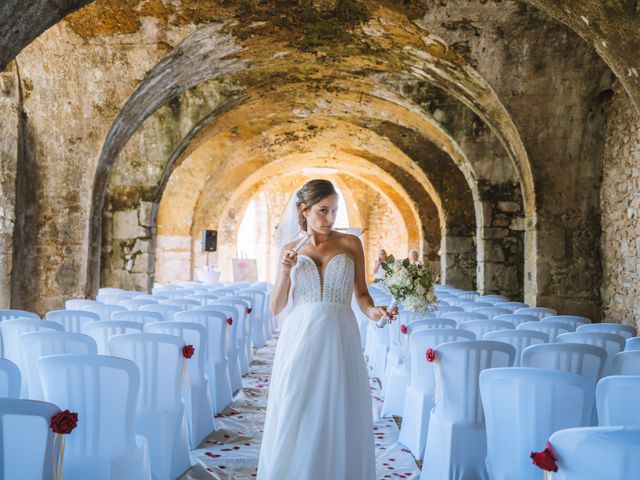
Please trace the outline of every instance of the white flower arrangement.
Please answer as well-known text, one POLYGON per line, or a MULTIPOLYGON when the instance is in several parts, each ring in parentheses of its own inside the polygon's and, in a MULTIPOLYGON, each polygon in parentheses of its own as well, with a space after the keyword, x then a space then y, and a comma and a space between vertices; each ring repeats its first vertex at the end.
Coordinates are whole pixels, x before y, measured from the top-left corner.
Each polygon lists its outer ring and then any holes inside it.
POLYGON ((405 310, 415 313, 425 313, 435 311, 435 303, 437 300, 433 286, 435 275, 435 271, 430 265, 416 264, 411 264, 408 258, 401 261, 396 261, 392 255, 381 265, 386 273, 382 282, 393 298, 396 304, 403 304, 405 310))

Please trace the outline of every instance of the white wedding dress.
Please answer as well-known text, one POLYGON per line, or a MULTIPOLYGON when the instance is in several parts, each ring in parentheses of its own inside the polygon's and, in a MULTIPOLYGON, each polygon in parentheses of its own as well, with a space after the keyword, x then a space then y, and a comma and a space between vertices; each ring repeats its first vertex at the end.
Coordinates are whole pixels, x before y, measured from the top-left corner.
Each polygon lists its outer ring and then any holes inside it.
POLYGON ((274 360, 257 476, 258 480, 375 480, 375 468, 372 405, 367 371, 360 343, 360 336, 355 316, 350 306, 354 281, 354 260, 344 252, 334 256, 327 265, 322 279, 318 268, 310 257, 299 254, 297 263, 291 270, 293 307, 284 321, 274 360))

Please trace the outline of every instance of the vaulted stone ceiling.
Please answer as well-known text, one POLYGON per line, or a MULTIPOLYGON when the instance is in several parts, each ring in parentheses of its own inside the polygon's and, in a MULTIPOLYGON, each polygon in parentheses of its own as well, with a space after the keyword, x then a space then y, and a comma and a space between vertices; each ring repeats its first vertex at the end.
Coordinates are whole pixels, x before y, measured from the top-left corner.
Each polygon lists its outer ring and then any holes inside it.
POLYGON ((630 54, 640 38, 637 8, 623 2, 470 1, 412 2, 338 0, 332 1, 231 1, 97 0, 93 2, 39 2, 39 12, 9 0, 0 12, 0 62, 6 94, 2 114, 19 111, 15 132, 2 140, 8 152, 20 144, 14 156, 16 225, 7 267, 24 273, 10 277, 12 303, 38 307, 58 305, 62 298, 95 292, 100 279, 142 287, 153 281, 153 264, 131 271, 135 251, 153 259, 159 209, 165 212, 163 228, 196 238, 201 227, 216 227, 218 216, 206 216, 212 207, 243 197, 237 191, 256 191, 248 184, 308 165, 336 167, 386 193, 399 210, 418 217, 419 225, 408 225, 408 236, 421 240, 427 259, 440 262, 446 279, 465 287, 503 293, 597 318, 601 309, 600 188, 606 112, 615 76, 638 106, 638 57, 630 54), (136 223, 124 236, 122 223, 136 223))

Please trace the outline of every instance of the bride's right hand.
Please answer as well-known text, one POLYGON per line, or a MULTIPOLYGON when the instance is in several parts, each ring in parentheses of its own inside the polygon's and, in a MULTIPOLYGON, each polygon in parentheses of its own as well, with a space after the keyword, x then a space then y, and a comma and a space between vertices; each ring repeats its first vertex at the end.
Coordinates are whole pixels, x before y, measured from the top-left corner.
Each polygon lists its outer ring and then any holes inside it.
POLYGON ((283 274, 288 275, 293 267, 297 263, 298 253, 291 249, 284 250, 281 260, 282 270, 283 274))

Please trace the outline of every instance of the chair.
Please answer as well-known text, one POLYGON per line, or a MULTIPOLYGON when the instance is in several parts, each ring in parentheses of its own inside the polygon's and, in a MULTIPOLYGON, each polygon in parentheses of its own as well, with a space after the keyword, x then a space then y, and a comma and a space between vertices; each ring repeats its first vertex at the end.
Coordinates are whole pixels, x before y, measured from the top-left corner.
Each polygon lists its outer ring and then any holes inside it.
POLYGON ((634 375, 609 376, 602 379, 598 382, 596 389, 596 398, 599 426, 617 426, 640 427, 640 409, 638 409, 638 399, 640 399, 640 374, 634 375))
POLYGON ((8 398, 0 398, 0 432, 2 432, 2 440, 0 444, 0 478, 7 480, 19 479, 24 480, 54 480, 54 459, 58 457, 58 448, 54 448, 54 434, 49 426, 50 418, 61 410, 55 405, 46 402, 8 398))
POLYGON ((9 360, 0 357, 0 397, 13 398, 19 398, 21 389, 21 374, 17 365, 9 360))
POLYGON ((83 310, 84 305, 85 306, 99 304, 101 303, 97 301, 90 299, 70 299, 65 301, 65 309, 70 310, 83 310))
POLYGON ((640 375, 640 351, 624 351, 614 355, 612 365, 611 375, 640 375))
POLYGON ((31 399, 38 400, 45 400, 38 365, 39 359, 44 356, 60 354, 73 354, 96 355, 97 351, 97 346, 94 340, 87 335, 60 331, 39 331, 22 334, 19 339, 22 356, 23 380, 26 396, 31 399))
POLYGON ((168 290, 160 292, 162 295, 168 297, 172 300, 177 299, 183 299, 187 297, 196 293, 196 290, 186 289, 182 289, 178 290, 168 290))
POLYGON ((440 317, 444 317, 446 313, 463 312, 465 311, 460 307, 454 306, 439 306, 435 312, 434 311, 434 315, 440 317))
POLYGON ((525 303, 521 302, 503 302, 498 305, 500 306, 498 307, 508 309, 513 313, 517 310, 525 308, 529 308, 529 305, 525 303))
POLYGON ((184 310, 180 307, 172 305, 154 304, 148 304, 140 307, 139 311, 157 312, 163 315, 166 321, 172 321, 175 314, 184 310))
POLYGON ((125 292, 125 290, 118 288, 108 287, 104 287, 99 289, 97 293, 99 294, 97 295, 119 295, 125 292))
POLYGON ((398 440, 410 450, 416 459, 422 459, 428 434, 429 418, 434 405, 435 381, 433 365, 425 360, 425 353, 428 348, 435 348, 439 345, 446 342, 458 342, 475 340, 475 336, 472 332, 456 329, 430 329, 413 332, 409 339, 409 347, 411 360, 410 379, 406 392, 402 414, 403 420, 398 440))
POLYGON ((603 374, 603 376, 608 375, 611 370, 614 356, 618 353, 624 350, 625 342, 624 338, 618 335, 608 333, 596 332, 573 332, 560 335, 554 340, 558 343, 578 343, 598 346, 604 348, 607 352, 607 360, 603 374))
POLYGON ((570 326, 572 331, 575 331, 579 326, 590 323, 592 322, 586 317, 571 315, 552 315, 554 316, 549 316, 542 319, 544 321, 556 321, 565 323, 570 326))
POLYGON ((515 314, 524 314, 537 316, 540 319, 544 318, 548 316, 557 315, 557 311, 549 308, 539 307, 529 307, 527 308, 522 308, 514 311, 515 314))
POLYGON ((493 303, 485 302, 475 301, 473 302, 469 302, 459 305, 464 311, 469 312, 473 311, 480 308, 489 308, 493 307, 493 303))
POLYGON ((117 295, 100 295, 96 296, 96 300, 102 304, 111 305, 119 305, 123 301, 127 300, 131 297, 124 295, 119 294, 117 295))
POLYGON ((502 330, 492 331, 484 334, 482 340, 497 341, 510 344, 514 347, 516 353, 513 366, 515 367, 519 367, 521 363, 521 356, 524 349, 531 345, 546 343, 548 342, 548 335, 545 333, 540 331, 518 330, 515 329, 511 330, 502 330))
POLYGON ((510 314, 512 312, 508 309, 502 308, 498 306, 494 306, 492 307, 482 307, 472 310, 472 312, 486 315, 489 320, 495 319, 497 316, 510 314))
POLYGON ((135 435, 136 403, 140 389, 140 372, 133 362, 120 358, 95 355, 70 355, 45 356, 39 360, 38 366, 46 399, 78 414, 78 425, 66 440, 64 463, 64 479, 118 480, 151 480, 149 461, 149 450, 146 437, 135 435))
POLYGON ((219 296, 208 293, 198 293, 185 297, 188 299, 195 300, 199 302, 200 306, 205 306, 210 304, 210 302, 214 301, 220 298, 219 296))
POLYGON ((210 291, 215 295, 217 295, 222 297, 227 296, 232 296, 236 294, 235 290, 231 288, 227 288, 223 287, 224 288, 218 288, 210 291))
POLYGON ((454 319, 448 318, 435 317, 431 318, 417 320, 406 325, 407 329, 407 334, 409 335, 414 332, 419 330, 430 329, 454 329, 457 327, 457 323, 454 319))
POLYGON ((163 314, 158 312, 142 310, 129 310, 131 311, 117 312, 112 314, 112 320, 117 321, 123 321, 136 322, 142 324, 160 322, 165 321, 165 318, 163 314))
POLYGON ((190 466, 190 461, 184 405, 181 400, 182 371, 187 360, 183 357, 182 350, 185 344, 183 339, 175 336, 151 333, 135 333, 110 337, 108 344, 109 352, 113 355, 133 361, 140 371, 140 389, 136 410, 136 432, 148 438, 152 476, 156 479, 174 479, 182 475, 190 466))
POLYGON ((126 308, 118 305, 113 305, 98 303, 80 307, 81 310, 89 311, 94 313, 98 315, 102 321, 106 321, 111 320, 111 315, 116 312, 127 311, 126 308))
MULTIPOLYGON (((4 348, 4 358, 8 359, 18 366, 24 379, 25 373, 22 359, 19 339, 23 333, 41 331, 63 331, 63 327, 59 324, 55 322, 31 319, 21 318, 19 319, 7 320, 0 322, 0 329, 4 348)), ((26 398, 27 393, 27 383, 23 381, 21 385, 21 398, 26 398)))
POLYGON ((83 326, 87 323, 94 321, 99 321, 100 317, 96 314, 88 311, 80 310, 73 310, 69 309, 67 310, 63 310, 51 311, 46 314, 46 320, 58 323, 63 326, 65 331, 75 333, 81 333, 83 326))
POLYGON ((442 318, 448 318, 452 319, 456 321, 458 325, 469 321, 482 320, 488 320, 487 316, 481 313, 471 312, 452 312, 446 313, 441 315, 442 318))
POLYGON ((503 315, 499 315, 494 318, 496 320, 508 321, 512 323, 516 329, 521 323, 530 322, 535 322, 541 320, 537 317, 532 315, 514 314, 507 314, 503 315))
POLYGON ((564 333, 568 333, 572 331, 570 327, 566 323, 560 322, 552 322, 550 321, 546 322, 538 321, 533 322, 528 322, 522 323, 517 326, 517 329, 532 330, 541 331, 547 334, 550 342, 553 342, 557 336, 564 333))
POLYGON ((508 298, 502 295, 498 295, 492 294, 494 295, 482 295, 478 297, 478 301, 483 302, 491 303, 494 305, 505 303, 509 302, 508 298))
POLYGON ((435 406, 430 418, 428 435, 424 455, 429 461, 425 462, 420 476, 421 480, 442 479, 458 480, 471 479, 484 480, 488 479, 485 463, 487 452, 487 440, 479 388, 479 374, 485 369, 512 366, 516 350, 510 345, 499 342, 478 340, 474 341, 445 343, 436 348, 435 371, 437 389, 435 406))
POLYGON ((586 427, 560 430, 551 435, 549 441, 554 452, 558 459, 557 463, 559 470, 553 474, 553 480, 628 480, 640 478, 640 428, 634 427, 586 427))
POLYGON ((130 298, 132 299, 127 299, 120 302, 119 305, 125 308, 130 311, 135 311, 139 310, 141 306, 159 303, 155 300, 143 298, 130 298))
MULTIPOLYGON (((259 348, 263 347, 265 344, 267 339, 271 337, 271 331, 269 323, 266 319, 265 311, 268 310, 267 305, 266 306, 268 296, 266 292, 258 288, 250 288, 240 291, 241 295, 247 295, 252 298, 255 312, 254 319, 250 326, 252 340, 254 347, 259 348)), ((361 327, 361 337, 363 337, 363 332, 361 327)), ((355 311, 358 316, 359 309, 355 311)))
POLYGON ((196 307, 200 306, 200 302, 196 300, 184 298, 174 298, 170 300, 165 300, 160 302, 161 305, 170 305, 180 307, 182 311, 190 310, 196 307))
POLYGON ((637 337, 626 338, 626 343, 625 350, 629 351, 634 350, 640 350, 640 337, 635 336, 637 337))
POLYGON ((462 323, 459 328, 473 332, 477 339, 482 339, 486 333, 499 330, 513 330, 514 328, 513 324, 509 322, 497 320, 476 320, 462 323))
POLYGON ((0 322, 7 320, 18 319, 29 319, 40 320, 40 317, 35 313, 23 310, 10 309, 8 310, 0 310, 0 322))
POLYGON ((567 343, 533 344, 522 351, 521 366, 567 372, 582 375, 596 382, 600 379, 605 368, 607 353, 603 348, 592 345, 567 343))
POLYGON ((527 454, 540 448, 553 432, 561 429, 588 425, 593 407, 595 382, 584 377, 570 373, 545 371, 540 369, 526 368, 495 368, 480 372, 480 389, 486 422, 487 448, 486 466, 491 479, 541 480, 541 472, 531 461, 527 454))
POLYGON ((100 355, 108 355, 108 341, 112 336, 126 334, 142 332, 143 325, 137 322, 120 321, 114 320, 94 322, 86 324, 83 328, 83 333, 93 338, 97 346, 97 353, 100 355))
POLYGON ((213 410, 208 381, 205 375, 205 366, 207 339, 207 331, 203 326, 192 322, 160 322, 144 324, 144 333, 152 333, 172 335, 182 338, 185 345, 193 345, 195 349, 193 356, 187 361, 188 369, 188 390, 186 396, 183 391, 183 398, 187 414, 187 421, 189 429, 189 442, 191 449, 195 449, 214 429, 213 410))
MULTIPOLYGON (((233 316, 233 323, 230 330, 235 331, 234 336, 228 338, 234 338, 235 346, 237 350, 237 360, 239 368, 240 376, 246 375, 249 371, 249 365, 253 359, 253 355, 252 340, 249 333, 249 318, 248 309, 251 303, 236 296, 226 296, 214 302, 211 306, 224 306, 234 308, 237 313, 233 316)), ((227 349, 234 346, 227 342, 227 349)), ((200 309, 207 309, 207 307, 200 307, 200 309)), ((236 368, 232 363, 231 368, 236 368)), ((232 358, 228 359, 233 362, 232 358)))
POLYGON ((227 315, 221 312, 213 310, 195 310, 176 314, 175 321, 196 323, 202 325, 207 331, 207 357, 205 363, 205 372, 209 380, 209 385, 214 414, 220 413, 231 404, 233 398, 229 374, 228 359, 225 345, 227 334, 227 315))
POLYGON ((461 291, 463 292, 457 293, 455 295, 458 299, 470 301, 474 301, 481 295, 477 292, 461 291))
POLYGON ((590 324, 586 324, 581 326, 576 329, 577 332, 596 332, 609 333, 619 335, 626 339, 631 338, 637 335, 636 329, 632 326, 616 323, 594 323, 590 324))

